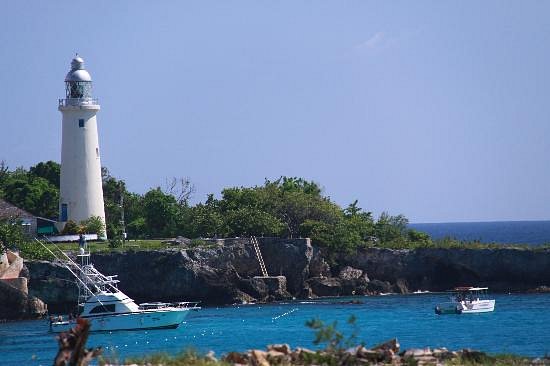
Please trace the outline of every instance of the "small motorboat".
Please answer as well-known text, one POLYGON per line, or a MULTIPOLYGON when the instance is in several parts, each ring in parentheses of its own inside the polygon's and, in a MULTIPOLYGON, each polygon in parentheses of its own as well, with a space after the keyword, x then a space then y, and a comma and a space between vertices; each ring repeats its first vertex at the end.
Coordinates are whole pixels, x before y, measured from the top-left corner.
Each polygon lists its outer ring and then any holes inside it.
POLYGON ((494 311, 495 305, 495 299, 487 299, 487 292, 488 288, 484 287, 458 287, 451 291, 450 297, 450 301, 437 304, 435 307, 435 313, 439 315, 446 314, 458 314, 481 313, 494 311))

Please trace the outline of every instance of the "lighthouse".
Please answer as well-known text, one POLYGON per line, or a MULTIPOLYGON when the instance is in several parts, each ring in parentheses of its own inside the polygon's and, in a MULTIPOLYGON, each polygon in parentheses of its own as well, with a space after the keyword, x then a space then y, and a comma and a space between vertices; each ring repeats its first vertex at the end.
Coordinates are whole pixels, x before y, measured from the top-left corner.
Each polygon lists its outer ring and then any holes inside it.
POLYGON ((99 216, 105 224, 105 216, 103 195, 99 144, 96 114, 101 109, 97 99, 92 97, 92 78, 84 66, 84 60, 77 54, 71 63, 71 68, 65 79, 66 93, 65 98, 59 100, 58 108, 62 115, 62 134, 59 221, 63 224, 70 220, 79 223, 93 216, 99 216))

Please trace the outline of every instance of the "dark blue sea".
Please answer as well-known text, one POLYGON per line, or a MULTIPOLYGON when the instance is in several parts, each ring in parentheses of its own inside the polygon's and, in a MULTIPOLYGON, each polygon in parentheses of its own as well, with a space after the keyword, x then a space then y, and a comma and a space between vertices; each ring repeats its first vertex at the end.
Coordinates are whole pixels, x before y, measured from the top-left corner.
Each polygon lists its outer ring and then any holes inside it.
POLYGON ((550 221, 498 221, 494 222, 467 222, 445 223, 420 223, 410 224, 409 226, 417 230, 428 233, 432 238, 437 239, 448 237, 465 241, 479 241, 483 243, 524 244, 538 245, 550 243, 550 221))
MULTIPOLYGON (((243 351, 253 348, 263 349, 269 343, 288 343, 293 347, 299 346, 316 348, 313 344, 314 333, 304 325, 306 321, 317 317, 327 322, 338 321, 338 328, 348 335, 352 332, 346 321, 351 315, 357 316, 358 340, 371 346, 396 336, 403 348, 420 347, 446 347, 450 349, 474 348, 491 353, 512 353, 530 356, 543 356, 550 353, 550 294, 527 294, 495 295, 496 307, 494 313, 459 315, 435 315, 433 310, 435 303, 445 300, 445 295, 435 294, 360 297, 355 297, 361 304, 353 305, 340 303, 345 299, 322 300, 307 302, 292 302, 279 304, 238 306, 204 309, 190 314, 183 325, 174 330, 140 331, 123 331, 108 333, 92 333, 87 346, 104 346, 105 354, 121 358, 163 351, 175 353, 190 347, 203 352, 213 350, 219 355, 232 350, 243 351)), ((3 365, 51 365, 57 349, 54 335, 48 332, 48 322, 42 320, 0 324, 0 351, 3 365)))

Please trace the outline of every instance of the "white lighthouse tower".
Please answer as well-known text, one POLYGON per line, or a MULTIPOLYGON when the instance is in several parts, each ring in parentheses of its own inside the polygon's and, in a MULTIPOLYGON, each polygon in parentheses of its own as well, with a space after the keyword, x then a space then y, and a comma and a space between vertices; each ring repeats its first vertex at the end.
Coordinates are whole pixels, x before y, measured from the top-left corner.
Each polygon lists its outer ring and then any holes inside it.
POLYGON ((59 100, 59 110, 62 114, 62 143, 60 189, 60 212, 59 221, 65 223, 69 220, 79 223, 93 216, 99 216, 105 224, 105 216, 102 186, 101 168, 96 115, 100 108, 97 99, 92 97, 92 80, 90 75, 84 67, 84 60, 77 55, 71 62, 71 69, 65 78, 66 90, 66 97, 59 100))

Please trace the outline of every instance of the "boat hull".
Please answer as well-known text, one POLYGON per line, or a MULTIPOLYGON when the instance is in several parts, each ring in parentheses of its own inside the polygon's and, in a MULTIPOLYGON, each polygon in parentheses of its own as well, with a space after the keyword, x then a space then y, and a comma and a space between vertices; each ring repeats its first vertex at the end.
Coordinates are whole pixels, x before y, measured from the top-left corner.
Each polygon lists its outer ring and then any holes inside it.
POLYGON ((455 302, 451 302, 439 304, 435 307, 435 313, 439 315, 450 314, 460 314, 481 313, 490 312, 494 311, 495 304, 495 300, 476 300, 478 301, 467 302, 469 301, 455 302))
MULTIPOLYGON (((116 314, 92 316, 82 318, 89 321, 91 326, 89 331, 96 332, 106 331, 129 330, 163 329, 170 328, 177 328, 183 321, 189 312, 189 309, 171 309, 169 310, 144 311, 116 314)), ((66 331, 72 327, 74 323, 63 322, 55 323, 51 323, 51 330, 55 332, 66 331)))
POLYGON ((468 302, 461 302, 461 314, 475 313, 479 313, 490 312, 494 311, 495 304, 495 300, 478 300, 480 301, 468 302))

